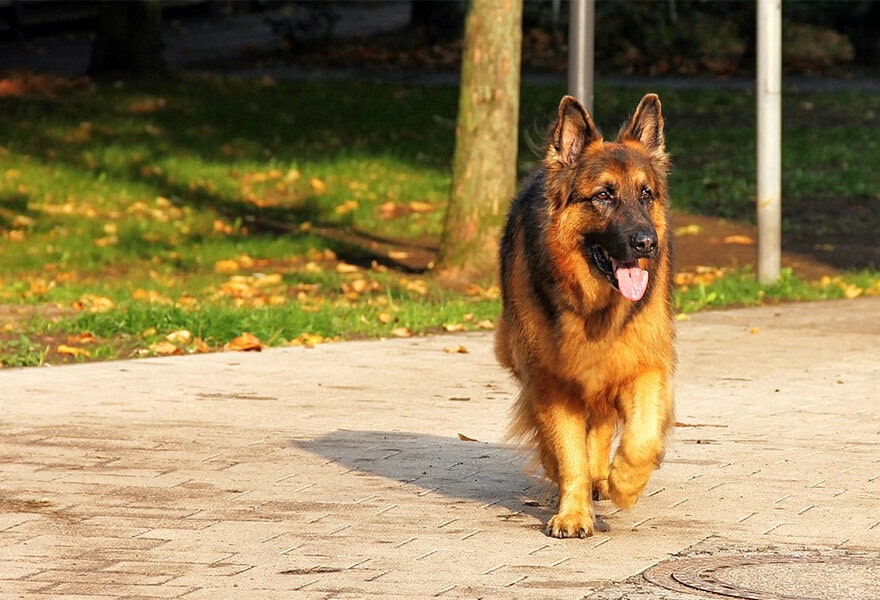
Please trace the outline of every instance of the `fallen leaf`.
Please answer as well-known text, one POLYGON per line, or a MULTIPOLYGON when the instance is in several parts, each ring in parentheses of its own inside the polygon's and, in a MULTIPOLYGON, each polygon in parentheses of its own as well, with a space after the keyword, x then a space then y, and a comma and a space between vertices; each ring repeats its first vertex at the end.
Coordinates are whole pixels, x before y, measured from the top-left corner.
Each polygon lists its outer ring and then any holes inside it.
POLYGON ((83 332, 75 335, 71 335, 67 336, 67 340, 68 344, 85 344, 97 342, 97 338, 92 334, 87 332, 83 332))
POLYGON ((864 293, 863 289, 853 284, 844 283, 841 287, 843 291, 844 297, 848 299, 852 299, 856 298, 860 296, 864 293))
POLYGON ((494 330, 495 326, 494 322, 488 319, 485 319, 478 322, 477 325, 478 328, 486 330, 494 330))
POLYGON ((444 352, 451 354, 467 354, 469 351, 465 346, 459 345, 457 346, 445 347, 444 352))
POLYGON ((91 355, 89 351, 85 349, 62 344, 62 345, 57 346, 56 350, 58 354, 63 355, 75 357, 90 357, 91 355))
POLYGON ((114 235, 102 236, 104 237, 94 239, 92 242, 96 247, 103 248, 111 246, 116 245, 119 241, 118 237, 114 235))
POLYGON ((221 274, 228 274, 237 272, 239 269, 239 264, 237 261, 230 259, 224 259, 222 260, 218 260, 214 265, 214 272, 221 274))
POLYGON ((427 285, 424 281, 420 280, 409 280, 405 278, 402 278, 401 281, 404 285, 406 290, 413 292, 419 295, 424 296, 428 293, 427 285))
POLYGON ((464 325, 459 323, 448 323, 443 325, 444 330, 451 333, 458 332, 463 332, 465 329, 464 325))
POLYGON ((419 201, 413 201, 408 204, 409 210, 415 213, 426 213, 431 212, 435 210, 435 206, 427 202, 419 201))
POLYGON ((224 346, 224 351, 261 351, 264 347, 262 342, 252 334, 246 332, 241 335, 234 338, 224 346))
POLYGON ((169 297, 164 296, 155 290, 145 290, 141 288, 137 288, 132 294, 133 299, 159 304, 172 304, 173 302, 169 297))
POLYGON ((161 356, 180 355, 184 353, 183 350, 174 344, 168 341, 160 341, 150 346, 149 349, 153 354, 161 356))
POLYGON ((412 337, 412 333, 410 329, 406 327, 398 327, 391 330, 391 335, 402 338, 407 338, 412 337))
POLYGON ((691 235, 696 235, 700 233, 701 227, 697 224, 690 224, 688 225, 682 226, 675 229, 674 232, 675 237, 681 237, 691 235))
POLYGON ((379 206, 377 210, 379 218, 386 220, 392 220, 398 218, 404 212, 399 204, 392 201, 387 201, 379 206))
POLYGON ((232 225, 225 223, 219 219, 215 219, 213 226, 213 231, 216 233, 221 233, 227 235, 231 235, 234 231, 232 225))
POLYGON ((311 188, 314 194, 319 195, 323 195, 326 191, 326 185, 320 178, 312 177, 309 182, 311 188))
POLYGON ((344 215, 354 211, 359 207, 358 201, 354 200, 348 200, 343 203, 335 207, 334 210, 335 214, 340 215, 344 215))
POLYGON ((323 336, 316 334, 308 333, 304 333, 299 336, 290 342, 291 345, 298 346, 302 346, 306 348, 314 348, 316 345, 324 342, 323 336))
POLYGON ((339 262, 336 267, 337 273, 344 274, 356 273, 360 271, 359 267, 343 262, 339 262))
POLYGON ((132 102, 129 109, 131 113, 138 114, 154 113, 162 109, 166 106, 166 100, 163 98, 147 98, 140 100, 136 100, 132 102))
POLYGON ((377 318, 381 323, 385 324, 389 324, 394 321, 394 317, 391 314, 383 312, 378 315, 377 318))
POLYGON ((729 235, 724 238, 724 244, 741 245, 754 245, 754 240, 750 237, 743 235, 729 235))
POLYGON ((281 273, 273 273, 266 275, 255 275, 253 279, 253 285, 257 288, 264 288, 276 285, 279 285, 283 283, 283 277, 281 273))
POLYGON ((83 311, 95 313, 101 313, 106 312, 115 308, 115 303, 111 299, 97 295, 87 294, 73 303, 73 308, 78 311, 83 311))
POLYGON ((169 342, 178 344, 180 343, 184 344, 188 344, 192 341, 193 337, 190 331, 185 329, 181 329, 171 333, 166 336, 166 340, 169 342))
POLYGON ((360 294, 366 291, 370 288, 370 282, 365 279, 356 279, 349 284, 352 291, 358 294, 360 294))
POLYGON ((461 441, 470 442, 478 442, 479 440, 472 438, 461 433, 457 433, 458 437, 461 441))

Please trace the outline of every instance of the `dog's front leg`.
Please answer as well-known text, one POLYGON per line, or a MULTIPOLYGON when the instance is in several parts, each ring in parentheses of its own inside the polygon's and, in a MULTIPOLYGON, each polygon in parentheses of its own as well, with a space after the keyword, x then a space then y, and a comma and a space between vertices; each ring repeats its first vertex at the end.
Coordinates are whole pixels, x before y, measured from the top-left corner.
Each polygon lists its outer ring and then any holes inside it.
POLYGON ((642 493, 653 470, 661 463, 664 453, 666 431, 673 422, 673 403, 668 377, 663 371, 650 371, 635 379, 629 394, 620 397, 620 406, 625 424, 619 447, 612 464, 609 476, 609 494, 613 502, 621 508, 631 507, 642 493))
POLYGON ((586 423, 583 404, 565 390, 549 385, 542 386, 535 413, 538 428, 541 458, 549 477, 555 480, 559 489, 559 505, 557 514, 548 521, 548 535, 559 538, 593 536, 593 516, 589 465, 587 460, 586 423))

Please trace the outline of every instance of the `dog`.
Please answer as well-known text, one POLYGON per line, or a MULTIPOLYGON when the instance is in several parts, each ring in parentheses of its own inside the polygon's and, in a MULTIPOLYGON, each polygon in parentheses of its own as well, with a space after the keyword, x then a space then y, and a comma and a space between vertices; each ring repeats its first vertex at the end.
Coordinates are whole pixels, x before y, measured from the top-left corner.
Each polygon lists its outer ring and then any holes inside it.
POLYGON ((674 423, 672 377, 675 365, 671 233, 667 184, 669 160, 665 150, 664 125, 659 97, 648 93, 614 141, 605 141, 584 106, 570 95, 561 99, 542 166, 512 202, 500 244, 502 312, 496 332, 496 357, 512 373, 522 387, 513 409, 510 436, 533 446, 546 476, 559 487, 558 511, 547 523, 547 534, 556 538, 587 537, 605 526, 593 517, 593 499, 610 498, 618 507, 630 508, 642 493, 651 474, 664 458, 666 434, 674 423), (613 461, 610 454, 618 427, 622 428, 613 461))

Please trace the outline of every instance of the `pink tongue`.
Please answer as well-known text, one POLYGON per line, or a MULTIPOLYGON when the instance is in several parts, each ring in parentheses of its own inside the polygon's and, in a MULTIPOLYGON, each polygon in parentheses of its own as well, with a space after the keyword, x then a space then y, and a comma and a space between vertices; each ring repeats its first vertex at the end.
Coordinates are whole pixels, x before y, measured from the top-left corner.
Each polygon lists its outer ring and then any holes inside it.
POLYGON ((631 267, 627 266, 617 266, 615 270, 615 275, 617 279, 619 291, 626 298, 632 301, 637 301, 642 298, 647 288, 649 273, 635 266, 631 267))

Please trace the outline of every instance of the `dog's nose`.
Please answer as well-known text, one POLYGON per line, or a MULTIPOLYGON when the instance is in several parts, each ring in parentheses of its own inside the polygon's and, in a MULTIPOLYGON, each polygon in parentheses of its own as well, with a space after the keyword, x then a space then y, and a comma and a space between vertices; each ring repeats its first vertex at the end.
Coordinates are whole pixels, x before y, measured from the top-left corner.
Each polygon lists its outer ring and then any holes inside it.
POLYGON ((631 237, 630 241, 632 249, 636 252, 639 257, 651 257, 656 254, 658 246, 658 240, 655 232, 651 231, 639 231, 631 237))

